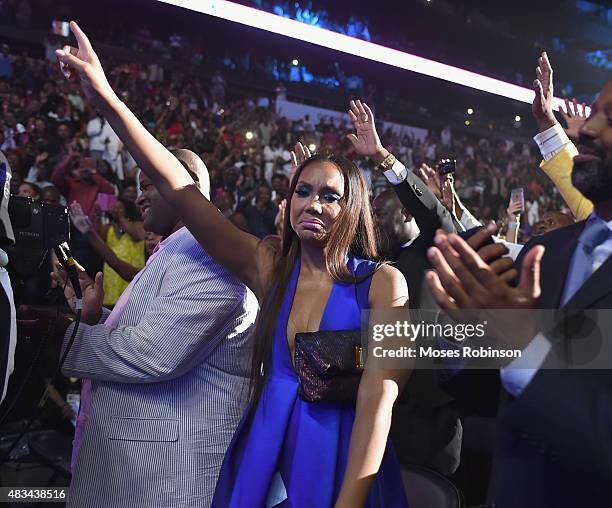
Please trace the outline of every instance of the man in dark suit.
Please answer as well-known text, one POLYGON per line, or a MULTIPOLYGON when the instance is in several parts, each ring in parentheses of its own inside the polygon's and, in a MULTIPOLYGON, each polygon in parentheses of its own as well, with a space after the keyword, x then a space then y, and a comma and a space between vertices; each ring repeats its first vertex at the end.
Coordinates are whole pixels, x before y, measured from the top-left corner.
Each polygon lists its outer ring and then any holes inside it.
MULTIPOLYGON (((395 191, 391 190, 386 190, 376 197, 373 202, 373 207, 381 241, 380 247, 386 259, 396 262, 396 266, 402 273, 406 279, 410 293, 410 308, 419 308, 422 283, 425 271, 431 267, 426 255, 427 248, 432 245, 435 229, 427 231, 425 221, 420 221, 424 228, 422 233, 415 218, 401 203, 395 191)), ((435 226, 435 221, 427 221, 431 223, 435 226)))
MULTIPOLYGON (((566 353, 574 338, 571 334, 556 341, 526 321, 507 325, 514 338, 513 347, 522 349, 522 358, 513 360, 501 372, 501 380, 509 400, 502 405, 498 417, 498 444, 491 495, 496 507, 609 507, 612 481, 612 359, 608 370, 550 370, 545 368, 554 361, 571 366, 571 359, 566 353)), ((581 128, 579 144, 572 171, 572 184, 594 204, 594 210, 588 219, 536 238, 526 246, 517 261, 521 276, 519 284, 514 287, 500 280, 466 243, 455 235, 435 237, 437 247, 431 250, 430 259, 438 274, 429 276, 428 282, 436 300, 443 308, 451 310, 475 308, 568 309, 574 314, 582 310, 612 308, 612 157, 612 82, 608 82, 593 105, 591 114, 581 128)), ((551 72, 547 57, 543 55, 539 63, 534 112, 542 132, 553 128, 551 72)), ((602 341, 610 341, 607 330, 603 330, 602 341)))
MULTIPOLYGON (((452 474, 458 467, 461 444, 461 425, 453 398, 438 387, 437 371, 419 370, 413 373, 400 399, 394 409, 391 434, 400 463, 426 466, 446 475, 452 474)), ((381 246, 386 258, 396 262, 395 266, 401 271, 408 283, 411 309, 419 308, 421 288, 425 272, 430 266, 425 253, 433 240, 433 235, 439 222, 435 220, 435 212, 428 212, 424 206, 415 206, 423 225, 425 231, 420 231, 415 219, 402 205, 395 191, 386 190, 375 198, 373 203, 376 220, 382 239, 381 246), (434 214, 432 220, 427 214, 434 214)), ((424 195, 431 192, 425 188, 424 195)))
POLYGON ((348 136, 357 154, 369 157, 376 165, 376 171, 383 173, 397 194, 397 198, 393 199, 393 192, 384 192, 375 200, 374 204, 379 224, 388 240, 393 244, 392 260, 396 261, 407 281, 410 294, 410 308, 419 308, 423 276, 425 271, 431 267, 425 253, 433 243, 433 238, 437 228, 453 234, 456 230, 452 216, 423 181, 417 175, 410 171, 383 146, 378 135, 373 114, 368 105, 358 100, 351 102, 350 116, 357 132, 348 136))

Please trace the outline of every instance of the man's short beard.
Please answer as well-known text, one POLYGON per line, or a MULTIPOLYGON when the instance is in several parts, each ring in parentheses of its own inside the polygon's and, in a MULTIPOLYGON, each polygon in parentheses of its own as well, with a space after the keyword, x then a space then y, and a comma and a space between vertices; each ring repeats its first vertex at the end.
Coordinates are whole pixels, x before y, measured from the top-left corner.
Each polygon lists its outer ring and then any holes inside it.
POLYGON ((612 199, 612 159, 607 158, 604 160, 594 160, 575 163, 572 172, 572 183, 576 189, 582 193, 585 197, 594 202, 601 201, 607 201, 612 199))

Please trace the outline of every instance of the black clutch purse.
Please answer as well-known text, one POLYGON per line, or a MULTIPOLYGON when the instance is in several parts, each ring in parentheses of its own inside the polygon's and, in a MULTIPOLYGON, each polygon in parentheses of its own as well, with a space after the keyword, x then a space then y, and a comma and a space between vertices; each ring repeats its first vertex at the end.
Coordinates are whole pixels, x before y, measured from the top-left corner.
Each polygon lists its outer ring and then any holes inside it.
POLYGON ((300 398, 308 402, 331 402, 345 404, 355 404, 361 376, 363 369, 363 351, 361 341, 361 331, 355 330, 333 331, 321 330, 316 332, 298 333, 295 337, 295 368, 300 381, 299 390, 300 398))

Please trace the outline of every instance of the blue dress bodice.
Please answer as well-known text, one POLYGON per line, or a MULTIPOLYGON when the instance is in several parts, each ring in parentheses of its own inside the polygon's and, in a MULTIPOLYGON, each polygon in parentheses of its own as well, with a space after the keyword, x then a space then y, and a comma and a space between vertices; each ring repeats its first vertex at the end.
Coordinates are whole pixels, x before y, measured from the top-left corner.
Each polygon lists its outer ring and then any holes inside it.
MULTIPOLYGON (((347 463, 350 438, 355 417, 355 407, 324 402, 312 403, 303 401, 298 395, 299 379, 293 367, 286 331, 296 289, 300 265, 298 260, 293 271, 279 314, 273 345, 271 371, 249 425, 246 416, 238 428, 223 463, 212 506, 216 508, 267 508, 274 505, 270 497, 270 488, 286 491, 286 499, 281 506, 295 508, 331 508, 339 494, 347 463)), ((361 326, 361 308, 369 290, 372 276, 357 284, 334 282, 321 319, 320 330, 358 330, 361 326)), ((367 508, 406 508, 407 504, 395 454, 388 444, 382 465, 368 497, 367 508)), ((355 276, 363 276, 373 273, 376 266, 374 262, 351 257, 346 264, 355 276)))

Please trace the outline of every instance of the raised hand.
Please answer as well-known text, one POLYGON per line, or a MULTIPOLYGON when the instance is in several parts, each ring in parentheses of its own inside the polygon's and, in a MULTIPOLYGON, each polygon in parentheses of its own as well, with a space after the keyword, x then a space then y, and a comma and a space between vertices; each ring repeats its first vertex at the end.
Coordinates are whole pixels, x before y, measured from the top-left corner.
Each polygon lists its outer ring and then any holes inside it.
POLYGON ((559 112, 561 113, 567 124, 565 131, 569 138, 576 142, 579 137, 579 133, 580 129, 587 119, 586 109, 586 105, 584 102, 581 104, 582 110, 581 112, 575 97, 571 102, 567 99, 565 99, 566 111, 564 111, 562 106, 559 106, 559 112))
POLYGON ((60 63, 60 68, 62 72, 67 79, 71 79, 78 76, 85 95, 95 106, 102 102, 102 98, 110 99, 115 95, 104 73, 98 57, 94 51, 88 38, 75 22, 71 20, 70 27, 78 43, 78 49, 67 45, 60 50, 56 50, 56 54, 60 63))
POLYGON ((81 206, 78 202, 74 201, 70 206, 70 218, 72 223, 77 229, 80 233, 85 234, 89 233, 92 226, 91 222, 87 216, 84 212, 81 206))
POLYGON ((292 168, 291 175, 292 176, 299 166, 304 163, 307 159, 311 157, 312 155, 308 147, 304 145, 300 142, 297 142, 294 147, 294 149, 291 153, 292 168))
POLYGON ((517 215, 521 212, 522 204, 521 200, 517 199, 513 200, 511 199, 507 208, 506 211, 508 220, 511 221, 515 221, 517 215))
POLYGON ((416 170, 417 176, 421 179, 438 199, 441 199, 442 195, 439 177, 436 170, 424 163, 416 170))
POLYGON ((533 83, 535 94, 534 100, 532 104, 532 112, 537 124, 540 133, 556 124, 557 122, 553 112, 552 104, 553 96, 553 71, 546 52, 543 52, 538 60, 538 66, 536 69, 536 78, 533 83))
MULTIPOLYGON (((101 271, 96 274, 95 279, 91 279, 82 266, 77 263, 77 267, 80 285, 83 296, 82 321, 88 324, 93 325, 98 323, 101 316, 104 296, 103 283, 103 275, 101 271)), ((64 267, 58 261, 54 266, 54 270, 51 274, 52 281, 64 289, 64 295, 73 312, 76 313, 76 295, 64 267)))
POLYGON ((383 147, 377 132, 373 113, 367 104, 363 103, 359 100, 355 101, 351 100, 350 105, 349 116, 356 130, 356 134, 349 134, 348 138, 355 150, 359 155, 368 156, 379 160, 375 160, 378 164, 388 153, 383 147))
POLYGON ((304 163, 307 159, 311 157, 312 155, 308 147, 304 145, 300 142, 297 142, 295 146, 293 151, 291 151, 291 155, 292 167, 289 176, 289 183, 290 185, 297 170, 300 165, 304 163))
POLYGON ((451 175, 440 175, 441 180, 440 183, 441 196, 440 200, 445 207, 451 214, 455 214, 456 211, 455 206, 455 196, 454 189, 453 180, 451 175))

